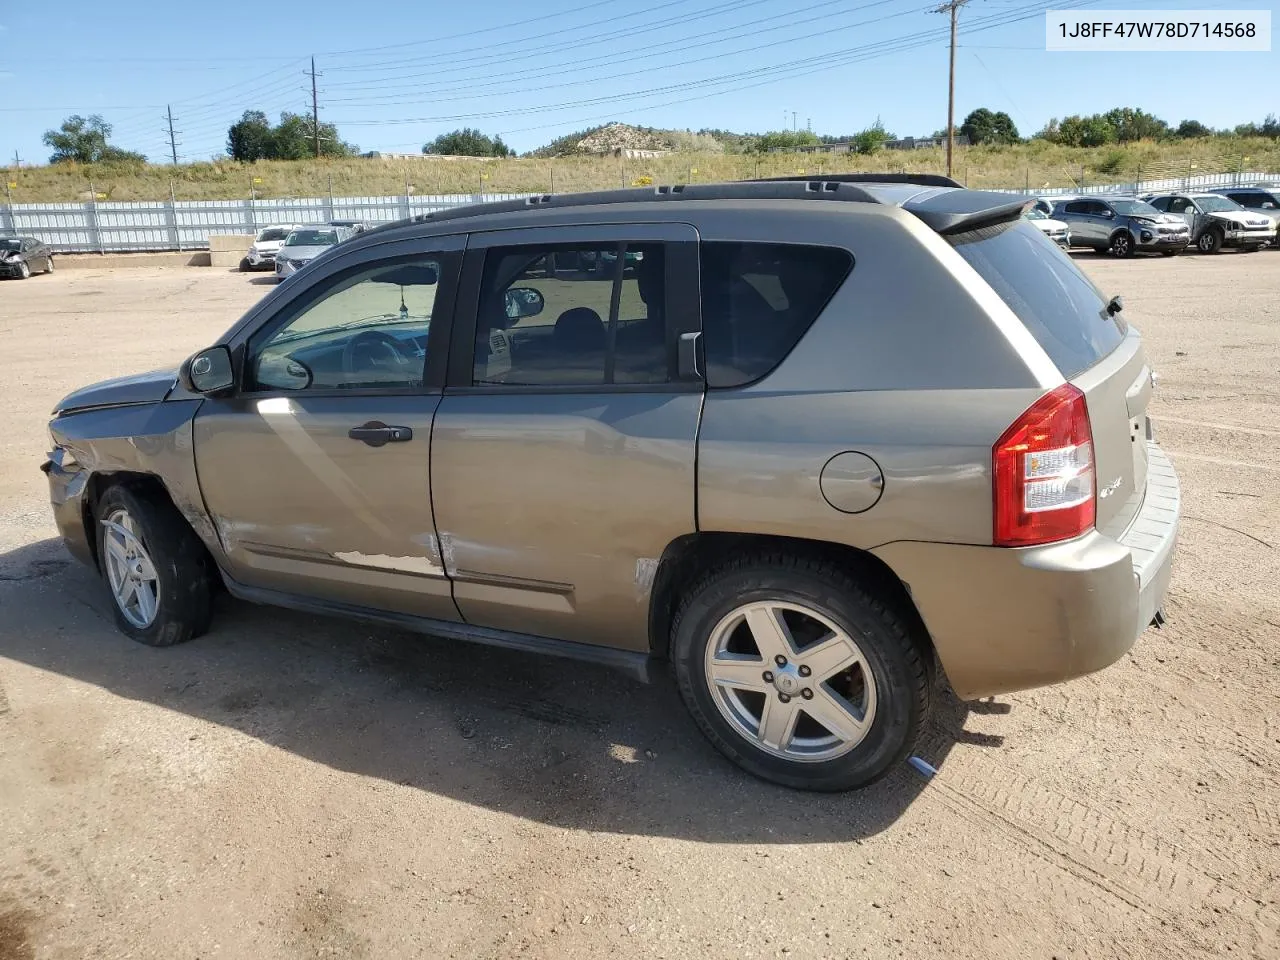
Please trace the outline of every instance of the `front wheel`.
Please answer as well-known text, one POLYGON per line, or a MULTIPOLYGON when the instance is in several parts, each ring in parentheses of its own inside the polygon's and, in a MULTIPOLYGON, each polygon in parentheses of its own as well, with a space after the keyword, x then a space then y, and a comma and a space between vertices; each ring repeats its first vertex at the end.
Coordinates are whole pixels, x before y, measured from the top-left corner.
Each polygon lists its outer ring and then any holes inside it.
POLYGON ((1200 253, 1205 254, 1216 254, 1220 252, 1223 242, 1223 237, 1221 233, 1215 230, 1206 230, 1199 237, 1196 244, 1200 253))
POLYGON ((928 663, 904 619, 834 564, 785 555, 750 557, 712 571, 693 587, 681 605, 672 627, 672 656, 682 698, 703 732, 724 755, 752 774, 793 788, 830 791, 856 788, 874 782, 908 754, 921 730, 929 708, 930 682, 928 663))
POLYGON ((18 279, 28 279, 31 275, 30 265, 25 261, 24 261, 19 264, 18 279))
POLYGON ((1135 243, 1133 237, 1126 230, 1122 230, 1113 237, 1111 242, 1110 251, 1113 256, 1119 258, 1128 258, 1132 257, 1135 251, 1135 243))
POLYGON ((115 620, 119 629, 134 640, 152 646, 169 646, 189 640, 207 630, 211 614, 211 581, 208 554, 183 517, 167 500, 155 499, 120 485, 105 490, 96 507, 99 564, 112 594, 115 620))
POLYGON ((52 255, 49 255, 46 260, 46 264, 45 273, 50 274, 54 273, 54 259, 52 255))
POLYGON ((245 257, 240 261, 238 266, 239 272, 249 272, 253 266, 247 257, 245 257))

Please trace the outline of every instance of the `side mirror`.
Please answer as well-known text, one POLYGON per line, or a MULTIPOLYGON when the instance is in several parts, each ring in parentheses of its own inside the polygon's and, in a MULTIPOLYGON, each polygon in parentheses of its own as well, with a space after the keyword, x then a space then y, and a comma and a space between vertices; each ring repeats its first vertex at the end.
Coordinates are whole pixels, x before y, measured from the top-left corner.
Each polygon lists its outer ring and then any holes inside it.
POLYGON ((508 289, 505 294, 505 312, 507 317, 512 320, 517 320, 538 315, 544 310, 545 300, 541 292, 536 289, 527 287, 514 287, 508 289))
POLYGON ((226 392, 234 386, 234 379, 230 353, 226 346, 215 346, 196 353, 183 363, 179 371, 178 380, 188 391, 212 396, 226 392))
POLYGON ((1114 219, 1115 215, 1114 211, 1110 209, 1106 209, 1103 213, 1103 217, 1110 219, 1114 219))

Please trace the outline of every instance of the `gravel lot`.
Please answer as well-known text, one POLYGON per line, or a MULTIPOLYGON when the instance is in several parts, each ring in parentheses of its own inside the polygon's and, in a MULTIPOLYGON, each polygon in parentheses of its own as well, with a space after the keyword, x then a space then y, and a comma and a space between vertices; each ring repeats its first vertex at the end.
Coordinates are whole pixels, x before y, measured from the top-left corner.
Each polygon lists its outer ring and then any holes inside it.
POLYGON ((756 957, 1145 958, 1280 955, 1280 254, 1079 261, 1110 292, 1121 292, 1162 378, 1152 406, 1159 437, 1182 476, 1186 520, 1163 631, 1151 630, 1119 665, 1070 684, 966 706, 943 692, 925 754, 941 771, 927 784, 906 767, 863 793, 813 797, 770 787, 736 772, 705 744, 668 686, 645 687, 592 667, 474 648, 221 600, 212 633, 184 647, 156 651, 127 641, 110 625, 109 596, 91 573, 69 561, 54 537, 41 463, 50 408, 63 393, 91 381, 173 363, 212 340, 269 288, 248 276, 207 269, 70 270, 0 286, 0 882, 0 960, 43 958, 546 957, 756 957))

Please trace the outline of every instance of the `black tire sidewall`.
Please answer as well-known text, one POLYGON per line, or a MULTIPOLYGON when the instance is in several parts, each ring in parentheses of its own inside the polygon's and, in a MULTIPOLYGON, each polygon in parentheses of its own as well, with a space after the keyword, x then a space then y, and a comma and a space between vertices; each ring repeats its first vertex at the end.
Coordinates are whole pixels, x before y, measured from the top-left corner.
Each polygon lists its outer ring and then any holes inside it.
POLYGON ((100 572, 109 592, 111 588, 106 559, 104 519, 117 509, 126 509, 137 527, 139 535, 157 572, 158 594, 156 616, 146 628, 139 628, 125 617, 113 593, 110 601, 116 625, 125 634, 136 641, 153 646, 167 646, 186 641, 207 629, 211 602, 208 570, 202 547, 185 521, 170 504, 156 504, 144 495, 117 484, 107 489, 98 500, 95 511, 95 523, 100 572))
POLYGON ((913 646, 902 625, 866 599, 806 573, 782 568, 758 567, 735 570, 706 583, 682 610, 673 639, 672 657, 681 694, 695 719, 719 751, 753 774, 787 786, 816 790, 840 790, 867 785, 882 776, 903 757, 915 739, 927 710, 927 687, 922 698, 910 659, 913 646), (739 734, 720 713, 706 682, 704 655, 713 628, 734 609, 753 600, 791 602, 818 610, 858 641, 876 682, 876 712, 871 731, 853 750, 833 760, 812 763, 786 760, 759 750, 739 734))

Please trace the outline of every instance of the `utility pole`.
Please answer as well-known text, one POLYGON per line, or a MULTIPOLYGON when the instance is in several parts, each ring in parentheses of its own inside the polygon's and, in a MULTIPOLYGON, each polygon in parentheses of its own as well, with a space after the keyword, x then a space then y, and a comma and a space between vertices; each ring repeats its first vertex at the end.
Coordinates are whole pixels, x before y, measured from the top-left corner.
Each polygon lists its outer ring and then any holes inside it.
POLYGON ((950 56, 946 163, 946 175, 951 178, 953 170, 955 66, 958 10, 969 0, 949 0, 932 11, 936 13, 950 13, 950 56))
POLYGON ((792 129, 794 133, 797 128, 797 124, 796 120, 797 116, 797 112, 793 110, 791 111, 792 121, 792 129))
POLYGON ((14 156, 14 163, 16 168, 21 168, 21 159, 18 150, 15 149, 14 156))
POLYGON ((314 57, 310 57, 311 68, 309 72, 311 83, 312 112, 313 128, 313 137, 314 153, 316 158, 320 158, 320 134, 318 122, 318 100, 316 80, 317 76, 314 57))
POLYGON ((176 133, 174 129, 174 120, 172 114, 171 106, 167 105, 167 134, 170 143, 172 162, 175 167, 178 163, 178 159, 176 149, 176 133))

